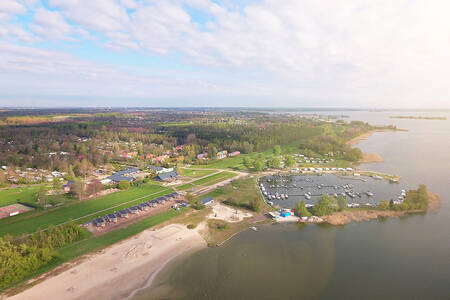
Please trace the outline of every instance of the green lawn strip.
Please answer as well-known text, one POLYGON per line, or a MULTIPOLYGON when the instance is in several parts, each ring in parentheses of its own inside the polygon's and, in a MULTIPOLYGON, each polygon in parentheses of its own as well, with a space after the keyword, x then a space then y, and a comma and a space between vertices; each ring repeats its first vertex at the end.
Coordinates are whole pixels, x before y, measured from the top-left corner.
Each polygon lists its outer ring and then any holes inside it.
POLYGON ((187 183, 189 184, 185 184, 180 186, 175 189, 179 190, 184 190, 195 187, 193 184, 187 183))
POLYGON ((16 188, 1 190, 0 193, 0 207, 19 202, 30 204, 34 204, 36 200, 35 199, 35 195, 39 190, 41 186, 25 186, 23 187, 16 188))
POLYGON ((238 175, 234 174, 236 173, 226 172, 224 172, 226 171, 211 175, 207 177, 191 182, 191 184, 198 185, 203 185, 207 183, 209 184, 212 182, 219 182, 238 175))
POLYGON ((144 230, 164 222, 185 212, 189 208, 183 208, 179 210, 169 210, 144 219, 132 224, 127 227, 115 230, 97 237, 92 236, 88 238, 64 247, 57 250, 58 254, 50 263, 43 266, 19 282, 14 283, 9 287, 13 286, 49 271, 54 268, 72 259, 91 252, 100 250, 113 244, 139 233, 144 230))
POLYGON ((195 170, 184 168, 180 168, 179 171, 180 175, 192 178, 197 178, 209 175, 215 172, 216 171, 210 170, 195 170))
POLYGON ((25 219, 19 219, 16 221, 13 219, 7 218, 0 220, 0 236, 7 234, 15 236, 34 232, 39 229, 44 229, 53 224, 56 225, 72 220, 79 224, 95 218, 99 215, 103 215, 115 211, 161 196, 168 193, 173 190, 154 185, 144 185, 139 187, 133 187, 128 190, 114 193, 100 197, 80 202, 52 210, 48 212, 34 217, 30 216, 25 219))
POLYGON ((207 177, 193 181, 193 182, 182 185, 178 187, 177 186, 177 190, 184 190, 188 189, 193 188, 196 186, 203 185, 207 184, 208 185, 214 184, 225 180, 233 177, 238 175, 234 173, 224 171, 216 174, 211 175, 207 177))

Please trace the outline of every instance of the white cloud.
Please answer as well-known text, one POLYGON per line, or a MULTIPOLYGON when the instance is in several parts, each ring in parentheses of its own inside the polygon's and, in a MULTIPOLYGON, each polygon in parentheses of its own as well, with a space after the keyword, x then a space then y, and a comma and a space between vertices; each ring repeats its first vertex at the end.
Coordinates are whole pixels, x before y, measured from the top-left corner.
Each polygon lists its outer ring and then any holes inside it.
POLYGON ((70 25, 66 22, 60 13, 55 11, 49 11, 45 9, 41 8, 35 12, 32 24, 30 26, 31 30, 36 34, 49 39, 67 39, 67 35, 73 34, 74 32, 70 25))
POLYGON ((26 9, 22 4, 15 0, 3 0, 1 1, 0 2, 0 13, 15 14, 22 14, 26 13, 26 9))
MULTIPOLYGON (((196 76, 206 82, 213 70, 226 71, 210 91, 213 95, 226 94, 231 90, 241 86, 250 95, 285 99, 295 106, 300 99, 317 99, 317 104, 324 104, 334 98, 344 105, 374 106, 379 104, 393 106, 420 106, 427 98, 441 99, 439 103, 450 105, 449 101, 440 96, 450 92, 447 79, 450 75, 450 38, 450 19, 446 16, 450 6, 448 1, 366 0, 332 1, 282 0, 244 1, 240 2, 203 0, 149 0, 145 1, 123 0, 49 0, 50 7, 58 11, 37 10, 31 28, 40 37, 50 39, 64 39, 73 34, 87 36, 91 33, 98 33, 106 38, 105 51, 131 49, 151 56, 178 57, 178 62, 200 69, 196 76), (205 15, 206 23, 189 16, 188 5, 205 15), (226 76, 238 76, 242 79, 239 83, 226 76), (69 26, 65 20, 69 20, 76 26, 69 26)), ((36 39, 28 31, 9 25, 0 29, 0 35, 12 34, 32 43, 36 39)), ((25 8, 16 1, 4 0, 1 4, 8 8, 8 15, 22 13, 25 8)), ((53 68, 48 64, 48 73, 53 68)), ((138 85, 133 87, 148 90, 138 85)))

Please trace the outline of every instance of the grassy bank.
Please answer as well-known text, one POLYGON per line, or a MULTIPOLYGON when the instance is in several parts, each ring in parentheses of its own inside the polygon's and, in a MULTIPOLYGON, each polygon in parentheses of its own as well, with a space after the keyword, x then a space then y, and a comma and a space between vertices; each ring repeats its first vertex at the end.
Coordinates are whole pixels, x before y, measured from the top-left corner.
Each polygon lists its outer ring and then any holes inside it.
POLYGON ((17 236, 23 234, 35 232, 39 229, 44 229, 53 224, 54 225, 73 220, 77 223, 83 223, 93 219, 98 216, 101 216, 166 194, 173 190, 155 185, 144 185, 139 187, 133 187, 128 190, 115 193, 92 199, 79 202, 66 206, 30 215, 30 214, 2 219, 0 221, 0 236, 9 235, 17 236))

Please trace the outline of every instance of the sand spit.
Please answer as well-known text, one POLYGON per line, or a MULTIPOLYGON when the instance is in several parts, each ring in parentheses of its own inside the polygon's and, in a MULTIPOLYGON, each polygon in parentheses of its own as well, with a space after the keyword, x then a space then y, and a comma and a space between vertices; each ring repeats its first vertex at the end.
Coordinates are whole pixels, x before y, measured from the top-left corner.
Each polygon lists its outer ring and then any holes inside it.
MULTIPOLYGON (((352 222, 359 222, 372 220, 381 217, 398 217, 414 213, 422 213, 427 211, 417 210, 402 211, 380 210, 348 210, 350 211, 336 212, 329 216, 323 216, 322 219, 326 222, 332 225, 343 225, 348 224, 352 222)), ((432 192, 428 192, 429 196, 429 203, 428 212, 435 212, 441 207, 442 201, 440 195, 432 192)))
POLYGON ((363 153, 363 157, 360 161, 359 159, 359 163, 377 163, 384 162, 384 160, 379 154, 373 153, 363 153))
MULTIPOLYGON (((384 160, 379 154, 373 153, 363 153, 363 158, 357 162, 360 163, 375 163, 384 162, 384 160)), ((384 132, 389 130, 373 130, 354 138, 347 142, 347 145, 351 147, 355 147, 359 142, 363 140, 367 140, 373 133, 378 132, 384 132)))
POLYGON ((189 230, 184 225, 172 224, 157 230, 147 230, 122 242, 115 244, 95 254, 91 254, 81 263, 55 276, 51 277, 16 295, 4 299, 18 300, 27 299, 39 300, 62 299, 68 300, 75 299, 125 299, 144 286, 150 286, 155 275, 173 258, 189 250, 206 247, 206 243, 200 235, 197 230, 189 230))

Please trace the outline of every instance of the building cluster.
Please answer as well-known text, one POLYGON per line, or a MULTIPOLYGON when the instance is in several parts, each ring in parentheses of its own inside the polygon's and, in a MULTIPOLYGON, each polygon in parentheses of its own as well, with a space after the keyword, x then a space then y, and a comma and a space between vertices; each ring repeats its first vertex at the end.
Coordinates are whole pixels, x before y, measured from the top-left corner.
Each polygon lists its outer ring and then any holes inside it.
POLYGON ((163 196, 135 205, 129 207, 105 216, 97 218, 87 224, 92 223, 96 227, 106 227, 107 225, 117 223, 121 219, 128 219, 130 215, 136 215, 144 212, 161 204, 163 204, 167 201, 172 201, 181 199, 179 194, 175 192, 163 196))
POLYGON ((34 183, 53 182, 54 180, 58 180, 66 176, 67 172, 51 171, 43 169, 30 168, 22 169, 12 169, 7 166, 1 166, 0 172, 2 172, 8 182, 15 184, 24 183, 34 183))

